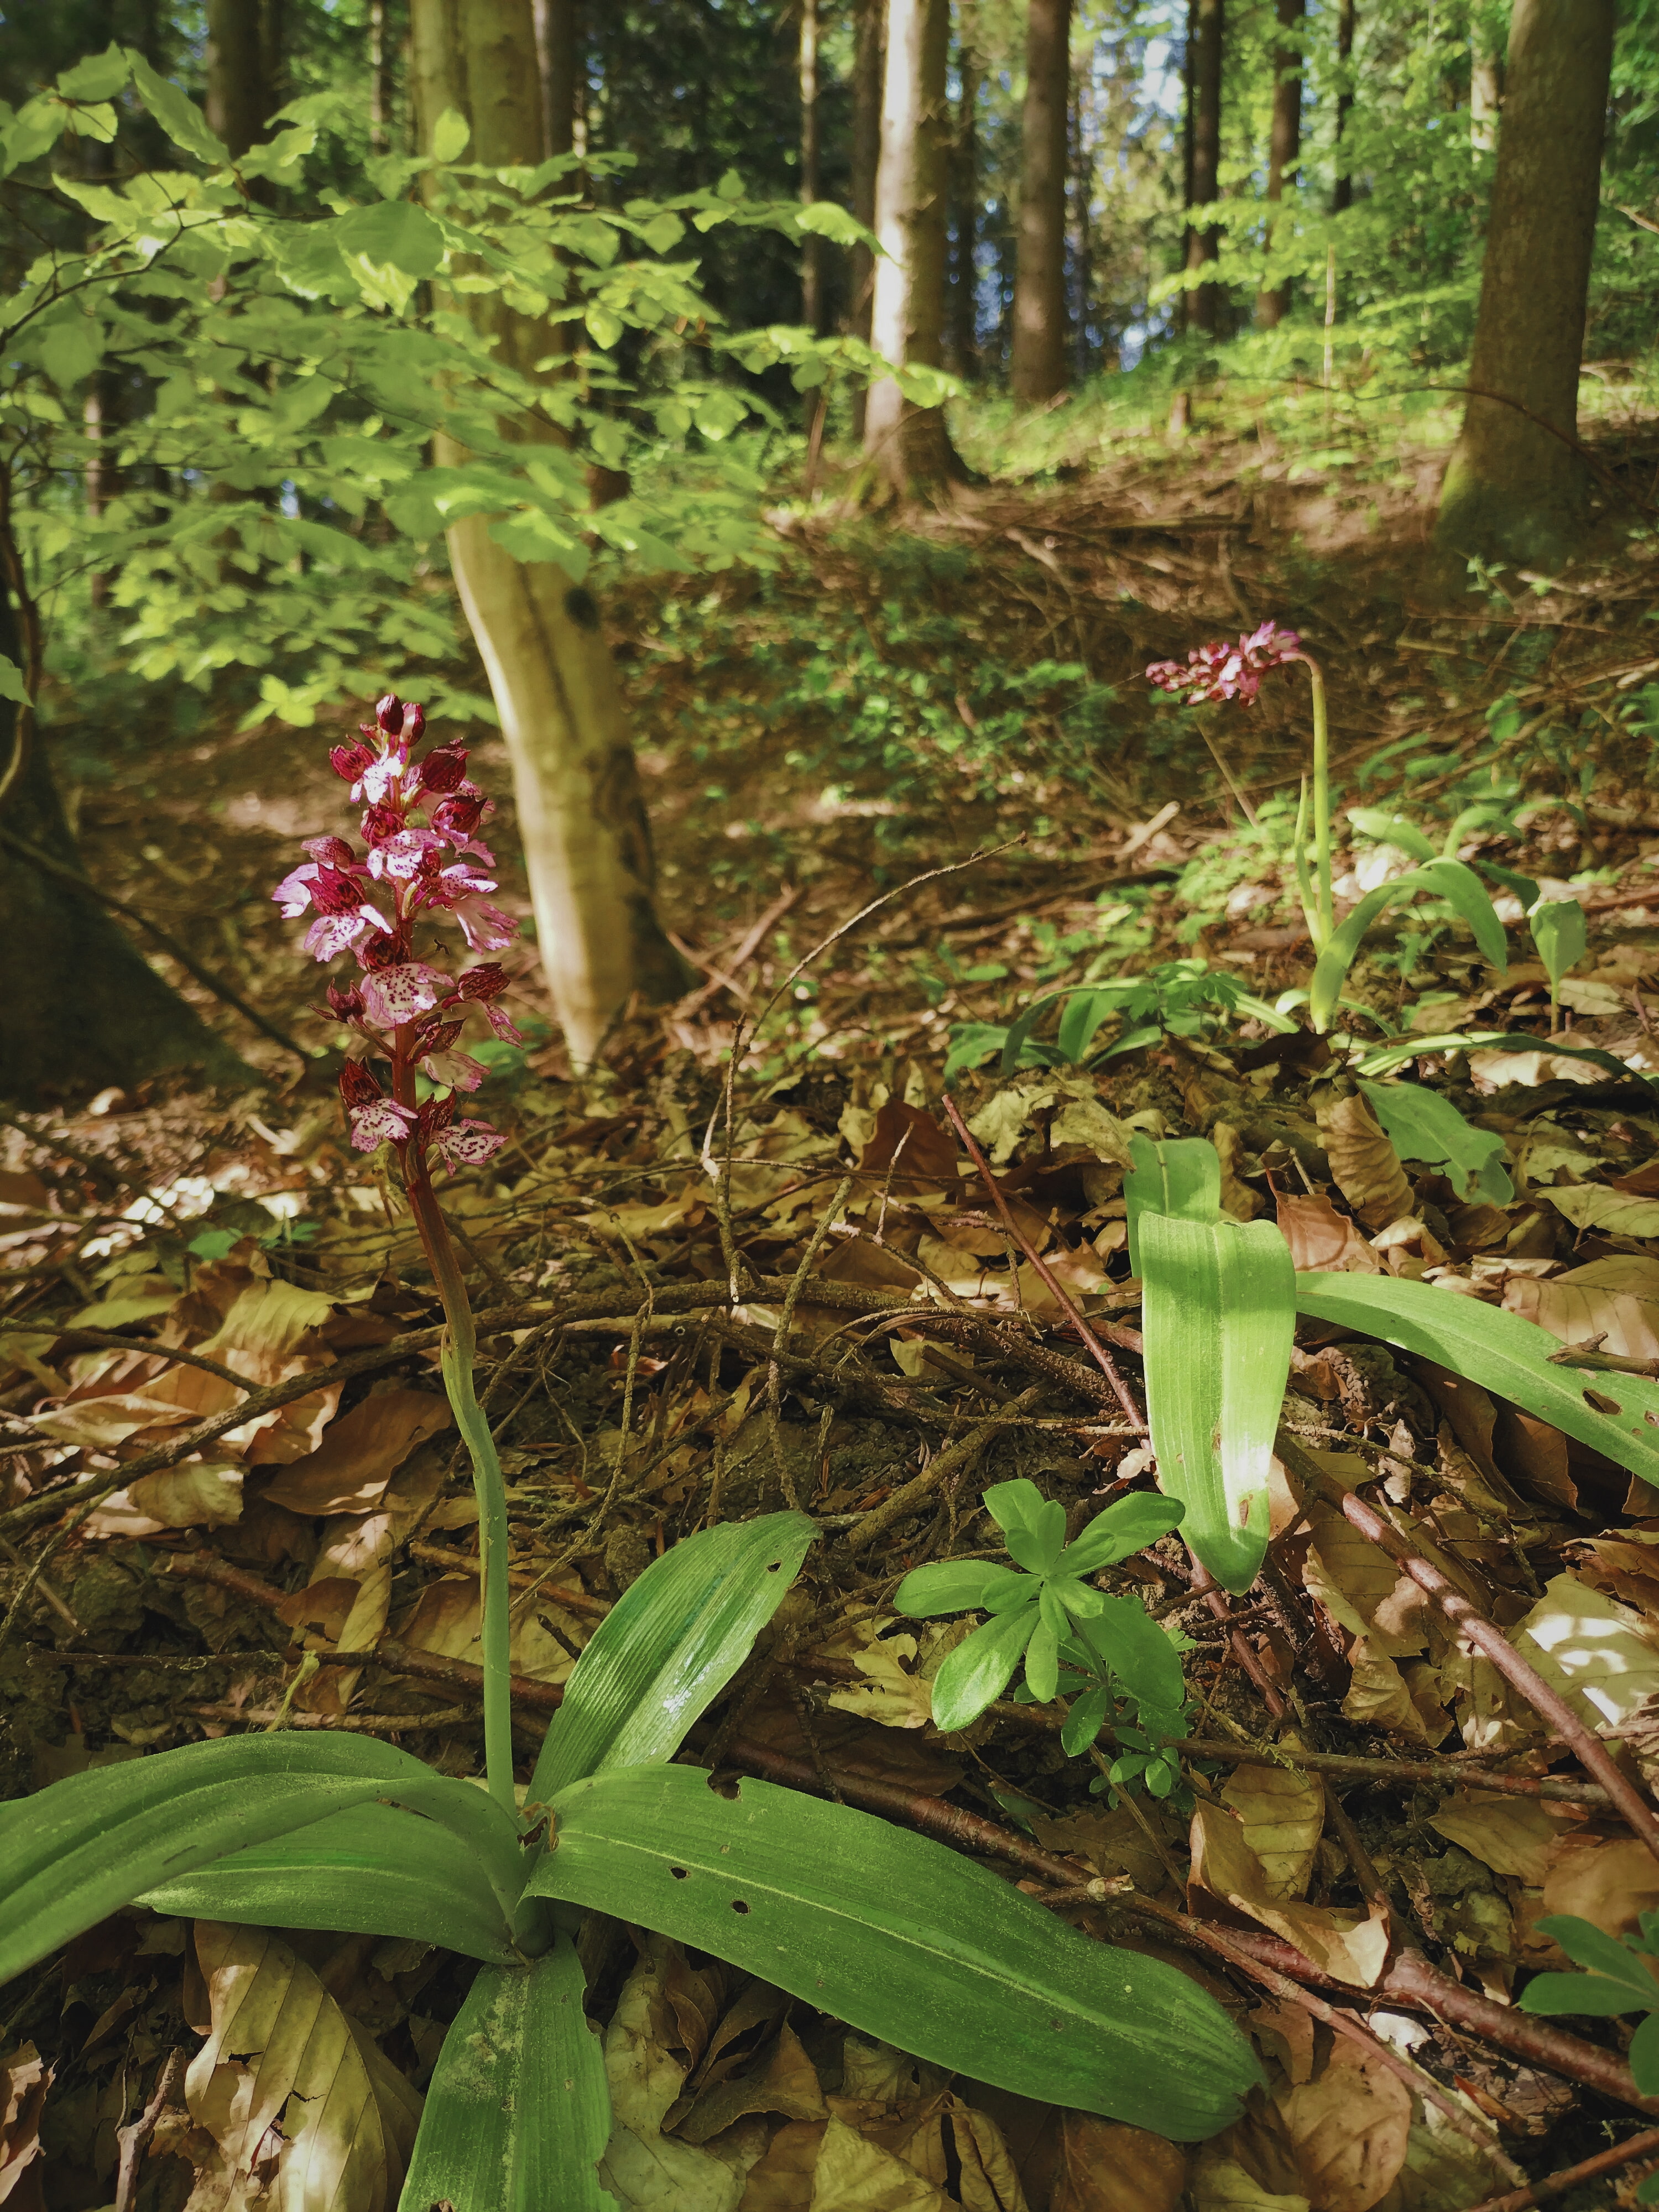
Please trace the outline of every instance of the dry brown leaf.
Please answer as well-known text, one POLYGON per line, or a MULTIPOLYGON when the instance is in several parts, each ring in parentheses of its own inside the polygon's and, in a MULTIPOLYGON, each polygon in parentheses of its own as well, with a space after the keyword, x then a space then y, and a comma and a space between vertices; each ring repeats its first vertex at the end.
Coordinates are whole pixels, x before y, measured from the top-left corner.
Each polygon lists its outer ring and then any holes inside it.
POLYGON ((1200 1802, 1194 1812, 1191 1832, 1192 1862, 1188 1893, 1194 1906, 1200 1906, 1205 1891, 1285 1938, 1333 1977, 1357 1988, 1374 1986, 1386 1961, 1389 1937, 1387 1917, 1374 1911, 1368 1917, 1270 1897, 1261 1864, 1249 1847, 1241 1823, 1219 1806, 1200 1802))
POLYGON ((957 1188, 959 1151, 955 1136, 919 1109, 891 1097, 878 1109, 872 1132, 861 1151, 858 1164, 860 1178, 902 1196, 913 1196, 926 1189, 941 1188, 954 1193, 957 1188))
MULTIPOLYGON (((1155 1896, 1170 1878, 1147 1831, 1123 1805, 1114 1810, 1083 1810, 1056 1819, 1032 1814, 1032 1828, 1044 1850, 1083 1859, 1103 1878, 1129 1874, 1139 1891, 1155 1896)), ((1146 1819, 1160 1825, 1164 1818, 1159 1808, 1148 1804, 1146 1819)))
POLYGON ((13 2201, 21 2208, 26 2197, 38 2192, 42 2172, 36 2162, 42 2157, 40 2126, 46 2097, 55 2070, 45 2063, 33 2043, 25 2043, 0 2062, 0 2203, 13 2201))
POLYGON ((1509 1633, 1524 1656, 1591 1727, 1614 1729, 1659 1691, 1659 1645, 1647 1635, 1643 1615, 1571 1575, 1563 1573, 1547 1583, 1543 1596, 1509 1633))
POLYGON ((1319 1104, 1318 1126, 1336 1185, 1361 1221, 1374 1232, 1413 1211, 1414 1197, 1395 1150, 1363 1093, 1349 1097, 1328 1096, 1319 1104))
MULTIPOLYGON (((378 1510, 368 1514, 336 1516, 326 1522, 307 1576, 312 1592, 340 1584, 353 1594, 329 1640, 347 1650, 374 1650, 386 1629, 390 1608, 393 1555, 398 1547, 428 1511, 443 1485, 442 1454, 417 1452, 396 1470, 386 1485, 378 1510)), ((357 1671, 329 1668, 300 1687, 295 1701, 303 1710, 337 1713, 346 1710, 359 1678, 357 1671)))
POLYGON ((454 1425, 447 1399, 437 1393, 398 1387, 371 1395, 330 1424, 318 1450, 289 1463, 264 1492, 268 1499, 299 1514, 313 1516, 368 1511, 380 1501, 392 1474, 420 1443, 454 1425))
POLYGON ((1277 1223, 1288 1241, 1295 1266, 1299 1272, 1348 1272, 1378 1273, 1384 1272, 1382 1261, 1351 1216, 1340 1214, 1328 1197, 1322 1194, 1279 1196, 1277 1206, 1277 1223))
POLYGON ((1637 1609, 1654 1626, 1659 1628, 1659 1534, 1638 1530, 1584 1540, 1574 1548, 1578 1575, 1594 1588, 1609 1592, 1637 1609))
POLYGON ((1270 2039, 1270 2051, 1291 2082, 1298 2083, 1310 2080, 1314 2070, 1316 2050, 1313 2017, 1302 2005, 1268 1997, 1253 2008, 1247 2017, 1257 2037, 1270 2039))
POLYGON ((1220 1200, 1224 1211, 1234 1219, 1251 1221, 1265 1210, 1266 1200, 1241 1178, 1240 1170, 1244 1159, 1244 1144, 1238 1128, 1224 1119, 1214 1122, 1209 1133, 1219 1158, 1221 1169, 1220 1200))
POLYGON ((243 1508, 246 1471, 240 1465, 188 1460, 145 1477, 105 1499, 84 1525, 90 1537, 142 1537, 167 1528, 198 1526, 222 1527, 238 1521, 243 1508))
POLYGON ((881 1634, 896 1625, 896 1616, 876 1616, 840 1632, 831 1645, 819 1646, 849 1656, 863 1680, 860 1683, 838 1685, 829 1695, 829 1705, 889 1728, 920 1729, 932 1719, 932 1680, 917 1665, 920 1647, 916 1633, 881 1634))
POLYGON ((816 2071, 794 2033, 785 2021, 771 2045, 764 2046, 748 2071, 716 2081, 700 2090, 689 2110, 677 2120, 671 2117, 665 2124, 686 2142, 700 2146, 745 2115, 763 2114, 794 2120, 825 2119, 829 2114, 816 2071))
MULTIPOLYGON (((679 1945, 652 1934, 623 1988, 605 2038, 605 2062, 612 2107, 613 2130, 599 2168, 600 2181, 625 2211, 651 2207, 653 2212, 733 2212, 744 2193, 743 2172, 711 2150, 660 2132, 664 2120, 681 2097, 685 2082, 714 2026, 720 2002, 718 1972, 701 1977, 690 1970, 679 1945)), ((765 2147, 763 2130, 753 2141, 750 2165, 765 2147)), ((751 2124, 739 2120, 739 2133, 751 2124)))
MULTIPOLYGON (((1281 1900, 1304 1897, 1323 1826, 1325 1802, 1324 1787, 1316 1776, 1276 1765, 1239 1766, 1220 1793, 1224 1803, 1241 1820, 1247 1842, 1261 1864, 1267 1896, 1281 1900)), ((1297 1746, 1285 1745, 1293 1756, 1297 1746)))
POLYGON ((1545 1881, 1553 1849, 1571 1830, 1552 1817, 1540 1802, 1473 1790, 1455 1792, 1428 1825, 1500 1875, 1537 1887, 1545 1881))
POLYGON ((422 2100, 330 1996, 314 1972, 279 1937, 267 1930, 198 1922, 195 1945, 211 2012, 211 2031, 185 2075, 185 2101, 204 2152, 186 2212, 243 2212, 267 2191, 278 2200, 329 2207, 329 2212, 392 2212, 420 2116, 422 2100))
MULTIPOLYGON (((477 1575, 446 1576, 428 1585, 398 1631, 398 1640, 415 1650, 481 1666, 479 1578, 477 1575)), ((550 1585, 538 1595, 534 1611, 527 1609, 515 1615, 511 1647, 513 1671, 539 1682, 560 1683, 568 1680, 575 1664, 570 1655, 534 1618, 535 1611, 550 1614, 578 1648, 586 1641, 595 1625, 591 1617, 561 1613, 556 1588, 550 1585)))
POLYGON ((1644 1844, 1633 1838, 1604 1838, 1569 1834, 1555 1846, 1544 1884, 1543 1914, 1568 1914, 1588 1919, 1607 1934, 1619 1936, 1635 1930, 1640 1913, 1659 1907, 1659 1867, 1644 1844))
POLYGON ((1592 1062, 1540 1048, 1534 1051, 1515 1052, 1497 1048, 1477 1049, 1468 1056, 1469 1073, 1478 1091, 1485 1092, 1512 1085, 1534 1087, 1554 1081, 1565 1081, 1583 1085, 1601 1082, 1607 1079, 1592 1062))
MULTIPOLYGON (((100 1452, 112 1452, 134 1438, 160 1437, 171 1427, 193 1420, 194 1413, 185 1407, 161 1404, 140 1391, 106 1394, 74 1401, 57 1408, 26 1416, 31 1426, 56 1443, 76 1445, 100 1452)), ((231 1395, 228 1386, 222 1385, 228 1403, 231 1395)))
POLYGON ((1598 1183, 1541 1188, 1534 1194, 1547 1202, 1577 1227, 1638 1238, 1659 1237, 1659 1200, 1640 1197, 1598 1183))
POLYGON ((1295 2148, 1308 2200, 1320 2212, 1368 2212, 1385 2197, 1405 2163, 1413 2104, 1411 2093, 1394 2071, 1346 2039, 1338 2039, 1322 2074, 1309 2083, 1282 2087, 1273 2099, 1295 2148))
POLYGON ((1191 2193, 1194 2212, 1311 2212, 1306 2196, 1268 2191, 1237 2161, 1224 2157, 1207 2158, 1201 2153, 1191 2193))
POLYGON ((1177 2212, 1187 2183, 1189 2158, 1185 2149, 1147 2131, 1080 2112, 1068 2111, 1062 2115, 1060 2163, 1049 2212, 1177 2212))
POLYGON ((1602 1336, 1604 1352, 1646 1360, 1659 1358, 1659 1261, 1640 1255, 1618 1255, 1590 1262, 1549 1279, 1517 1276, 1505 1283, 1503 1302, 1506 1308, 1551 1331, 1563 1344, 1579 1345, 1602 1336))

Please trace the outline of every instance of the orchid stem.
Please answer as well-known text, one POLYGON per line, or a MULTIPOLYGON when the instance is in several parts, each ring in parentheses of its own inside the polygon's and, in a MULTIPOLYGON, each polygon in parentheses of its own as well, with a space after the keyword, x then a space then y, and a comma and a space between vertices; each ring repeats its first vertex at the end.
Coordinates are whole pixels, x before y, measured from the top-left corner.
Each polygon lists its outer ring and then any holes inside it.
POLYGON ((1328 941, 1334 928, 1328 707, 1322 672, 1315 659, 1304 654, 1298 656, 1309 671, 1312 693, 1313 727, 1313 791, 1315 856, 1319 926, 1317 950, 1328 941))
POLYGON ((476 1326, 460 1267, 425 1165, 411 1146, 405 1188, 448 1323, 441 1356, 441 1370, 447 1395, 471 1460, 479 1521, 482 1646, 486 1778, 489 1794, 516 1820, 511 1731, 509 1586, 507 1577, 508 1533, 504 1480, 489 1427, 474 1392, 476 1326))

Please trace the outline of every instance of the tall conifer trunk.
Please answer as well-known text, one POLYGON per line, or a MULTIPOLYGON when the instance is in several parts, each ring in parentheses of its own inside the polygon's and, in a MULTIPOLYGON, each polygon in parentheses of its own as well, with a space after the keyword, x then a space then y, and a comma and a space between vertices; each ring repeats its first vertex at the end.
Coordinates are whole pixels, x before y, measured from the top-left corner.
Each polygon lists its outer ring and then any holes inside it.
MULTIPOLYGON (((880 146, 886 0, 855 0, 851 142, 851 191, 853 216, 868 230, 874 230, 877 179, 880 146)), ((867 246, 854 246, 850 258, 848 332, 869 343, 872 331, 875 260, 867 246)), ((863 442, 867 394, 860 385, 853 398, 853 428, 855 440, 863 442)))
POLYGON ((205 56, 207 122, 235 158, 247 152, 257 141, 276 102, 270 98, 265 64, 268 58, 261 0, 208 0, 205 56))
POLYGON ((1346 141, 1354 101, 1352 77, 1352 57, 1356 27, 1356 0, 1338 0, 1336 54, 1340 75, 1335 109, 1334 158, 1336 168, 1331 203, 1333 212, 1342 213, 1352 205, 1352 182, 1348 163, 1346 141))
POLYGON ((1613 0, 1514 0, 1480 299, 1463 426, 1443 488, 1437 531, 1440 553, 1454 563, 1472 556, 1535 565, 1559 560, 1569 547, 1582 515, 1588 483, 1583 464, 1566 441, 1577 435, 1577 400, 1615 23, 1613 0))
POLYGON ((958 98, 951 153, 952 241, 948 309, 947 362, 953 373, 968 379, 978 368, 977 329, 977 254, 979 221, 979 148, 977 116, 981 66, 975 46, 975 10, 969 2, 958 7, 957 58, 958 98))
MULTIPOLYGON (((1268 205, 1267 247, 1271 250, 1286 179, 1293 175, 1300 159, 1302 85, 1300 50, 1297 42, 1305 15, 1305 0, 1277 0, 1277 20, 1282 36, 1275 52, 1275 70, 1266 196, 1268 205)), ((1277 326, 1287 311, 1291 294, 1287 281, 1261 289, 1256 305, 1257 323, 1263 328, 1277 326)))
MULTIPOLYGON (((876 264, 871 343, 893 366, 941 366, 945 301, 945 202, 949 122, 946 88, 949 24, 948 0, 889 0, 875 228, 884 255, 876 264)), ((897 383, 883 380, 867 394, 864 448, 882 482, 897 494, 941 483, 952 472, 953 460, 941 409, 920 409, 903 400, 897 383)))
POLYGON ((1016 403, 1027 407, 1043 404, 1066 388, 1065 244, 1071 0, 1029 0, 1026 88, 1023 111, 1021 183, 1011 363, 1011 389, 1016 403))
MULTIPOLYGON (((1190 147, 1188 209, 1209 205, 1218 199, 1225 0, 1190 0, 1188 29, 1190 147)), ((1189 328, 1212 337, 1218 330, 1220 288, 1206 282, 1188 293, 1189 328)), ((1188 223, 1186 266, 1195 272, 1218 258, 1218 240, 1213 226, 1188 223)))
MULTIPOLYGON (((659 1000, 678 994, 686 973, 654 916, 649 833, 615 672, 594 599, 554 563, 520 563, 491 539, 488 514, 460 520, 448 532, 449 554, 464 606, 487 670, 509 753, 542 963, 574 1060, 590 1063, 609 1025, 635 991, 659 1000)), ((467 157, 488 165, 535 164, 543 152, 541 94, 532 0, 415 0, 413 76, 419 147, 427 151, 438 118, 453 106, 473 128, 467 157)), ((457 301, 496 342, 496 356, 526 374, 561 349, 550 325, 510 310, 496 295, 459 295, 457 301)), ((556 444, 559 434, 545 418, 514 417, 507 434, 556 444)), ((441 435, 434 446, 441 466, 463 464, 465 451, 441 435)))

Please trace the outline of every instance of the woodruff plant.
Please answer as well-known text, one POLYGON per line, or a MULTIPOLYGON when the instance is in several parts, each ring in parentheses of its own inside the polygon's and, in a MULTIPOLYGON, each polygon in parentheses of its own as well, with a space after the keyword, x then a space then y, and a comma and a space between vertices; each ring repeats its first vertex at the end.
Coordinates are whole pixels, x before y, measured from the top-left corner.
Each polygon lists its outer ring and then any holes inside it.
POLYGON ((676 1756, 782 1601, 818 1531, 797 1511, 710 1528, 673 1545, 624 1592, 580 1653, 520 1798, 512 1762, 505 1497, 494 1447, 473 1394, 474 1323, 428 1164, 486 1164, 502 1139, 454 1107, 480 1073, 457 1045, 473 1006, 503 1035, 501 969, 488 962, 453 976, 423 933, 448 916, 478 951, 501 950, 512 924, 488 903, 489 854, 476 840, 488 806, 453 745, 414 758, 422 714, 387 696, 361 745, 334 755, 362 806, 363 855, 341 838, 320 838, 277 893, 289 912, 314 911, 306 945, 319 959, 354 954, 360 980, 329 989, 329 1006, 362 1048, 341 1079, 354 1143, 392 1146, 447 1317, 443 1376, 471 1454, 479 1498, 487 1791, 362 1734, 275 1732, 195 1743, 74 1776, 0 1812, 0 1984, 125 1905, 239 1923, 376 1935, 450 1948, 480 1965, 434 2069, 399 2212, 602 2212, 613 2203, 599 2174, 611 2116, 600 2046, 583 2015, 584 1978, 572 1936, 586 1910, 665 1933, 731 1962, 868 2033, 972 2077, 1191 2142, 1227 2126, 1260 2073, 1252 2049, 1208 1994, 1164 1962, 1088 1941, 1012 1885, 940 1845, 862 1813, 748 1778, 723 1784, 676 1756))

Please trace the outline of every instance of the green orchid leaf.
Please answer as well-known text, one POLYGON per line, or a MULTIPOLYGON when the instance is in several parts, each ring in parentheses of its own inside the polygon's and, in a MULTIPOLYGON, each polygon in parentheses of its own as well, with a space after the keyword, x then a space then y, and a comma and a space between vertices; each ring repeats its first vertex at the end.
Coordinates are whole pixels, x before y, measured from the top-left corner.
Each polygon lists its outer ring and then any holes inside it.
POLYGON ((492 1889, 509 1886, 514 1906, 522 1888, 522 1858, 513 1823, 481 1790, 440 1776, 409 1754, 368 1736, 283 1732, 191 1745, 68 1778, 26 1799, 0 1807, 0 1890, 8 1905, 0 1942, 0 1984, 131 1901, 240 1850, 382 1799, 444 1812, 473 1838, 492 1889))
POLYGON ((945 1656, 934 1678, 932 1699, 933 1724, 946 1734, 970 1725, 1005 1690, 1038 1625, 1038 1610, 1034 1603, 1000 1616, 978 1629, 945 1656))
POLYGON ((1187 1507, 1181 1531, 1188 1545, 1225 1589, 1242 1593, 1255 1581, 1268 1542, 1268 1474, 1293 1344, 1297 1279, 1288 1246, 1274 1224, 1185 1219, 1148 1209, 1139 1219, 1147 1414, 1160 1485, 1187 1507))
POLYGON ((1128 1031, 1090 1060, 1087 1064, 1091 1067, 1097 1067, 1114 1059, 1160 1043, 1164 1033, 1160 1024, 1140 1024, 1128 1031))
POLYGON ((615 2199, 601 2186, 597 2169, 611 2132, 611 2106, 600 2039, 583 2014, 584 1975, 573 1945, 562 1937, 554 1948, 527 1964, 485 1967, 475 1978, 446 2038, 431 2082, 399 2203, 401 2212, 428 2212, 439 2204, 511 2212, 615 2212, 615 2199))
POLYGON ((1444 1095, 1419 1084, 1362 1082, 1358 1085, 1401 1158, 1448 1167, 1462 1198, 1478 1197, 1495 1205, 1506 1205, 1514 1198, 1514 1186, 1503 1162, 1506 1147, 1498 1133, 1474 1128, 1444 1095))
POLYGON ((1617 1079, 1654 1085, 1654 1079, 1600 1048, 1574 1044, 1559 1037, 1546 1038, 1523 1032, 1468 1031, 1437 1033, 1395 1041, 1367 1053, 1356 1065, 1361 1075, 1385 1075, 1411 1059, 1444 1053, 1491 1050, 1520 1054, 1547 1053, 1553 1057, 1571 1057, 1591 1062, 1617 1079))
POLYGON ((1055 1039, 1065 1065, 1081 1066, 1099 1028, 1118 1008, 1122 1000, 1121 992, 1108 988, 1079 991, 1072 996, 1061 1017, 1055 1039))
POLYGON ((1559 983, 1583 957, 1587 947, 1587 925, 1583 907, 1576 900, 1547 902, 1535 906, 1528 918, 1534 944, 1549 977, 1553 998, 1559 991, 1559 983))
POLYGON ((1215 1222, 1220 1216, 1220 1161, 1213 1145, 1203 1139, 1156 1141, 1138 1133, 1130 1139, 1133 1166, 1123 1182, 1131 1273, 1140 1274, 1139 1231, 1142 1213, 1150 1211, 1200 1222, 1215 1222))
POLYGON ((1296 1309, 1306 1316, 1338 1324, 1436 1362, 1593 1448, 1649 1483, 1659 1484, 1659 1382, 1620 1372, 1586 1375, 1551 1360, 1562 1348, 1554 1334, 1511 1312, 1404 1278, 1305 1273, 1296 1276, 1296 1309))
POLYGON ((328 1929, 404 1938, 447 1948, 490 1964, 516 1961, 513 1928, 473 1854, 436 1824, 400 1809, 370 1802, 315 1820, 292 1834, 230 1853, 213 1864, 143 1893, 137 1902, 168 1915, 273 1928, 328 1929))
POLYGON ((1187 1509, 1181 1499, 1136 1492, 1112 1503, 1098 1512, 1060 1555, 1059 1569, 1073 1575, 1091 1573, 1139 1553, 1181 1524, 1187 1509))
POLYGON ((678 1767, 599 1775, 556 1801, 556 1842, 531 1878, 538 1891, 662 1931, 777 1984, 811 2005, 921 2057, 1042 2101, 1102 2113, 1182 2141, 1200 2140, 1229 2124, 1261 2074, 1252 2051, 1221 2008, 1187 1976, 1159 1961, 1087 1941, 1006 1882, 940 1845, 863 1814, 745 1778, 728 1800, 697 1769, 678 1767))
POLYGON ((530 1788, 531 1801, 546 1803, 557 1790, 601 1768, 655 1763, 671 1759, 690 1727, 729 1682, 788 1589, 817 1530, 806 1516, 789 1511, 707 1529, 671 1547, 626 1589, 582 1650, 536 1764, 530 1788))
POLYGON ((1066 995, 1066 990, 1062 988, 1042 994, 1030 1005, 1008 1029, 1003 1045, 999 1071, 1005 1076, 1017 1071, 1040 1015, 1049 1006, 1066 995))
POLYGON ((1626 2055, 1638 2090, 1646 2097, 1659 2096, 1659 2012, 1650 2011, 1636 2029, 1626 2055))
POLYGON ((902 1581, 892 1600, 894 1611, 908 1617, 927 1618, 981 1608, 987 1601, 987 1594, 1026 1580, 1013 1570, 975 1561, 938 1563, 911 1571, 902 1581))
POLYGON ((1138 1598, 1127 1595, 1103 1595, 1102 1614, 1082 1622, 1081 1632, 1088 1645, 1142 1707, 1178 1707, 1185 1697, 1185 1685, 1179 1653, 1165 1632, 1151 1618, 1138 1598))
POLYGON ((1501 972, 1507 965, 1507 947, 1502 924, 1480 878, 1462 861, 1438 857, 1378 887, 1362 899, 1332 936, 1317 959, 1310 995, 1310 1012, 1316 1029, 1323 1031, 1335 1012, 1346 976, 1368 929, 1384 908, 1399 899, 1423 893, 1445 899, 1470 927, 1483 957, 1501 972))
MULTIPOLYGON (((1544 2014, 1577 2014, 1589 2017, 1613 2016, 1642 2008, 1651 2001, 1625 1980, 1615 1981, 1598 1973, 1542 1972, 1534 1977, 1517 2002, 1521 2010, 1544 2014)), ((1659 1984, 1655 1984, 1655 1998, 1659 2000, 1659 1984)))
POLYGON ((1062 1747, 1069 1756, 1080 1756, 1096 1741, 1108 1716, 1111 1702, 1109 1690, 1103 1685, 1078 1698, 1072 1705, 1061 1729, 1060 1740, 1062 1747))
POLYGON ((1629 1944, 1578 1916, 1556 1915, 1537 1923, 1540 1932, 1553 1940, 1576 1964, 1593 1972, 1625 1981, 1638 1993, 1638 2001, 1659 2005, 1659 1984, 1629 1944))
POLYGON ((1414 860, 1426 862, 1437 858, 1437 848, 1422 831, 1401 816, 1381 808, 1349 808, 1346 817, 1362 834, 1377 843, 1391 846, 1414 860))

